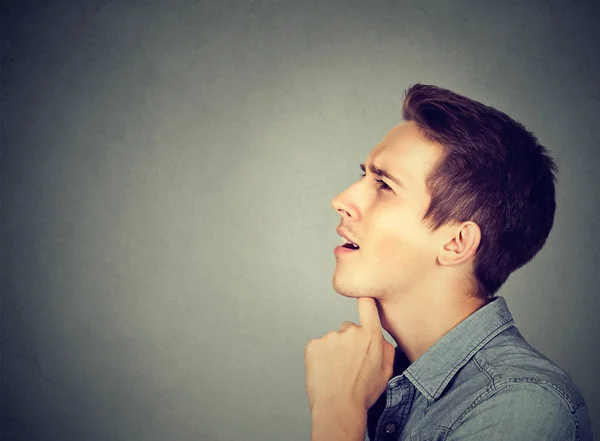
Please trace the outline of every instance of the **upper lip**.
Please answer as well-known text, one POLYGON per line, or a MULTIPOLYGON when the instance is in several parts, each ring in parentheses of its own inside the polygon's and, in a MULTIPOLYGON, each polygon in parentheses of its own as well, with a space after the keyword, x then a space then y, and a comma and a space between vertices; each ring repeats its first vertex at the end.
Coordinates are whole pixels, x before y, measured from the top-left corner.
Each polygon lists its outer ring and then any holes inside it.
POLYGON ((338 227, 336 230, 339 235, 343 237, 350 242, 354 243, 354 244, 358 245, 357 243, 346 234, 338 227))

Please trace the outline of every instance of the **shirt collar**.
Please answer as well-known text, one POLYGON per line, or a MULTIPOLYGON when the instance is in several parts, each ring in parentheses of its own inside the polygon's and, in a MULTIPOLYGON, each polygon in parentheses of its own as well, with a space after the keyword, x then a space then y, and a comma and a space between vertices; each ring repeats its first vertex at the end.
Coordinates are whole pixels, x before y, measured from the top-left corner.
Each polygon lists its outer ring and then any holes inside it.
MULTIPOLYGON (((430 401, 438 399, 447 385, 458 371, 468 362, 477 351, 499 333, 512 326, 514 321, 503 296, 496 296, 494 299, 470 315, 444 335, 406 369, 403 373, 423 395, 430 401)), ((405 355, 397 349, 396 355, 400 355, 395 363, 395 368, 401 368, 402 362, 409 363, 405 355)))

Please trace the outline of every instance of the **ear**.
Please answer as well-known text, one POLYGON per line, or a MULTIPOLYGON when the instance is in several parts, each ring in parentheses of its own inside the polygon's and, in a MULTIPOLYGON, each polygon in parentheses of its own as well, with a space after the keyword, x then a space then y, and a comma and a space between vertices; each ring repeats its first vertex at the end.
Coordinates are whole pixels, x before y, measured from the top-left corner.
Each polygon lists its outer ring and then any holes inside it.
POLYGON ((481 239, 481 231, 478 225, 472 221, 466 221, 452 228, 450 237, 443 246, 438 255, 438 262, 443 265, 454 265, 459 264, 469 259, 474 256, 479 246, 481 239))

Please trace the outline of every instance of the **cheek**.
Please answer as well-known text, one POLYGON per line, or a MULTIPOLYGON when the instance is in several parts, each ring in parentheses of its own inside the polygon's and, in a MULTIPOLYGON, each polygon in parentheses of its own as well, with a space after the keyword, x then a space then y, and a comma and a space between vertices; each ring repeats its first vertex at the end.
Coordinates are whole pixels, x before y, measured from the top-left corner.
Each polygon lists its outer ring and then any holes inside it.
POLYGON ((397 212, 392 216, 380 217, 376 225, 374 225, 373 246, 373 251, 383 258, 390 260, 402 260, 411 259, 417 261, 428 260, 431 253, 431 240, 425 227, 413 213, 403 213, 397 212))
POLYGON ((407 238, 410 237, 410 225, 405 216, 401 216, 400 213, 390 213, 388 212, 383 215, 376 218, 370 228, 370 233, 372 247, 373 251, 382 256, 388 256, 398 252, 401 249, 406 246, 407 238))

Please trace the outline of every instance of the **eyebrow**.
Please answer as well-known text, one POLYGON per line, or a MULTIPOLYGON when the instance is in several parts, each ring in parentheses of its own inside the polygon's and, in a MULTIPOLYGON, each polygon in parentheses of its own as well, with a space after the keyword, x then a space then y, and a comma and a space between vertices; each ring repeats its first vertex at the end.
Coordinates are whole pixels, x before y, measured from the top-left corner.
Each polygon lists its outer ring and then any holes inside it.
MULTIPOLYGON (((385 170, 378 167, 373 164, 369 164, 369 170, 374 174, 386 177, 392 181, 397 185, 402 188, 406 189, 406 186, 399 180, 393 176, 388 172, 385 170)), ((360 163, 360 167, 363 172, 365 172, 365 165, 360 163)))

